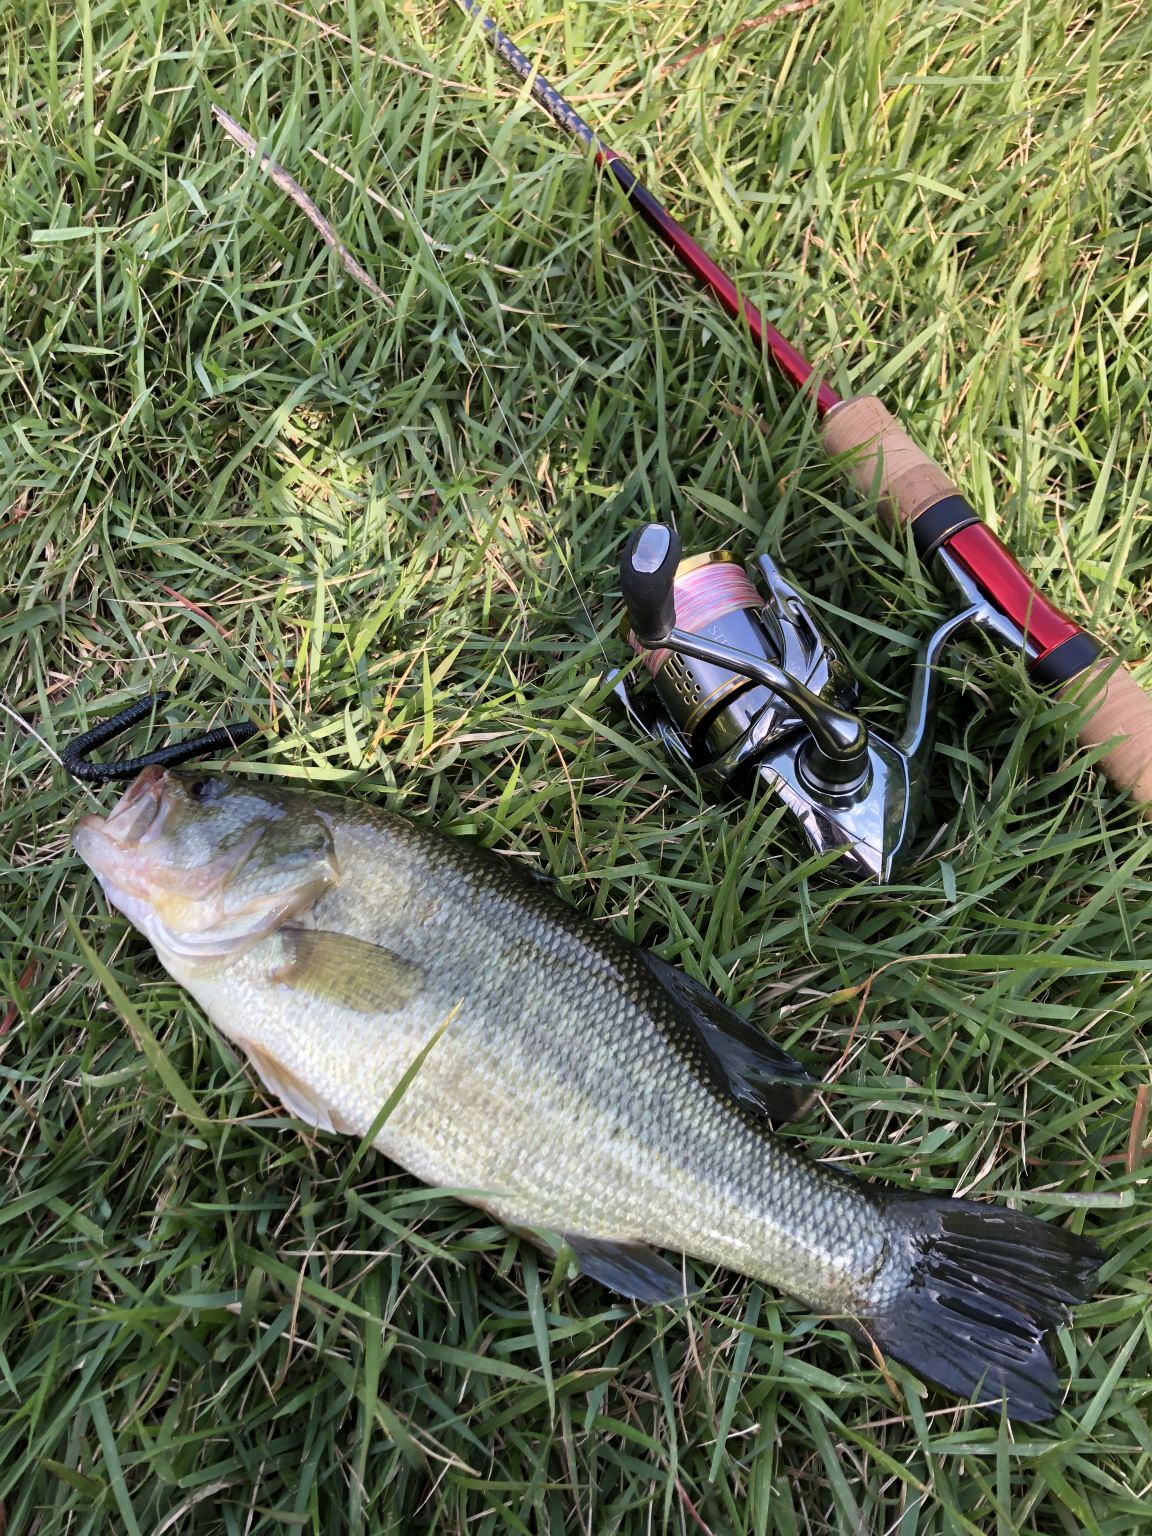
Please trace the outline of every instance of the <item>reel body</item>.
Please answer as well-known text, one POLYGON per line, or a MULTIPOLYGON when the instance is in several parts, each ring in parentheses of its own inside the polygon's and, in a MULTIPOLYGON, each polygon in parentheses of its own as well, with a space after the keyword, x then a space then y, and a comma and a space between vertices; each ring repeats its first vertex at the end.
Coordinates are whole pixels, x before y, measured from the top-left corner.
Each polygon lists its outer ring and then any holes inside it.
MULTIPOLYGON (((851 708, 857 693, 856 680, 826 635, 819 630, 798 594, 767 556, 759 564, 769 595, 766 599, 734 556, 726 552, 710 552, 679 561, 673 585, 677 627, 779 668, 817 696, 840 708, 851 708)), ((803 721, 790 702, 747 674, 732 671, 728 666, 666 645, 646 651, 629 625, 628 640, 642 655, 676 742, 699 773, 726 778, 751 750, 768 746, 794 733, 803 721)))
POLYGON ((892 878, 912 854, 931 744, 936 665, 944 647, 958 629, 974 623, 1018 644, 1024 638, 974 591, 961 570, 943 557, 969 605, 934 631, 916 665, 908 718, 900 738, 890 742, 868 727, 856 711, 858 684, 841 651, 776 564, 766 555, 757 560, 763 591, 728 553, 712 552, 681 560, 678 538, 666 525, 651 524, 630 536, 621 564, 621 586, 629 612, 622 628, 643 662, 649 681, 638 687, 620 678, 615 689, 633 722, 715 791, 763 786, 785 803, 802 843, 814 852, 837 851, 844 876, 882 882, 892 878))

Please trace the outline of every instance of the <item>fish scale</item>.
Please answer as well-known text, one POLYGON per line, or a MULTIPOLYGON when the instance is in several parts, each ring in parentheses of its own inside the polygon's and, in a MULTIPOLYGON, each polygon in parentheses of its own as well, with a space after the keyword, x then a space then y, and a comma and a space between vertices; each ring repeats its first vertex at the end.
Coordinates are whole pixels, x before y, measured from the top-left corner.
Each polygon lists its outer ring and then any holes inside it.
POLYGON ((812 1162, 771 1134, 769 1120, 795 1117, 810 1097, 811 1083, 799 1065, 699 984, 578 912, 507 859, 415 825, 375 805, 247 781, 146 770, 107 819, 83 817, 73 839, 113 902, 148 936, 164 964, 294 1115, 318 1128, 364 1138, 427 1183, 455 1189, 511 1226, 567 1241, 586 1274, 643 1301, 684 1299, 683 1276, 652 1250, 666 1248, 776 1285, 953 1392, 1005 1400, 1015 1418, 1040 1419, 1056 1411, 1059 1387, 1044 1341, 1070 1304, 1089 1295, 1101 1254, 1081 1236, 999 1207, 910 1195, 812 1162), (427 1053, 383 1125, 376 1120, 414 1062, 427 1053))

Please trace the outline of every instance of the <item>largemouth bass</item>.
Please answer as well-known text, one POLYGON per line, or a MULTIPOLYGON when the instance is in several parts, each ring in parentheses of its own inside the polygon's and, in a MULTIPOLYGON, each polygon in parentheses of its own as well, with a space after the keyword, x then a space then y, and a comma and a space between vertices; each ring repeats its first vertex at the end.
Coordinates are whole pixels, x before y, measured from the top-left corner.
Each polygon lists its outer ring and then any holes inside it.
POLYGON ((1101 1254, 1091 1242, 1061 1228, 994 1205, 910 1195, 815 1164, 769 1134, 768 1122, 797 1114, 812 1091, 804 1070, 701 985, 577 912, 506 859, 361 802, 211 774, 145 771, 106 818, 83 817, 73 842, 115 906, 150 940, 161 960, 293 1114, 319 1129, 362 1137, 427 1183, 475 1191, 474 1201, 510 1226, 564 1239, 585 1273, 643 1303, 684 1298, 683 1274, 654 1250, 670 1249, 769 1283, 826 1315, 952 1394, 999 1403, 1021 1421, 1051 1417, 1061 1397, 1045 1338, 1092 1289, 1101 1254), (431 1047, 383 1125, 379 1114, 416 1058, 431 1047))

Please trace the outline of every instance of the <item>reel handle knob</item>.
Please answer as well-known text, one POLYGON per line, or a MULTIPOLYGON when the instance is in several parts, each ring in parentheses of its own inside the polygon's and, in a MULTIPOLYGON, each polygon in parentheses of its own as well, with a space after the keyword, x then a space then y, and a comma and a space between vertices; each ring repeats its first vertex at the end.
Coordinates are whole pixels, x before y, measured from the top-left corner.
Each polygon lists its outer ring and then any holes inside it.
POLYGON ((650 649, 664 640, 677 624, 673 584, 681 556, 681 545, 675 530, 663 523, 653 523, 633 531, 627 541, 621 558, 620 585, 634 635, 643 646, 650 649))

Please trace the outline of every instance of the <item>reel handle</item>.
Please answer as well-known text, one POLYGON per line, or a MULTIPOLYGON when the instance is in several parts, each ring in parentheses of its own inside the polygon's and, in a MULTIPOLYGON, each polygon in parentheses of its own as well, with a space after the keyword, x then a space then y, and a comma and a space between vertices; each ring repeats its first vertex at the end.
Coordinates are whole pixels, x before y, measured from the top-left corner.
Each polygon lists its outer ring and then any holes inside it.
POLYGON ((680 541, 674 529, 662 523, 653 523, 633 531, 627 541, 621 558, 620 585, 634 635, 643 646, 650 649, 660 644, 676 625, 676 611, 673 585, 681 555, 680 541))

